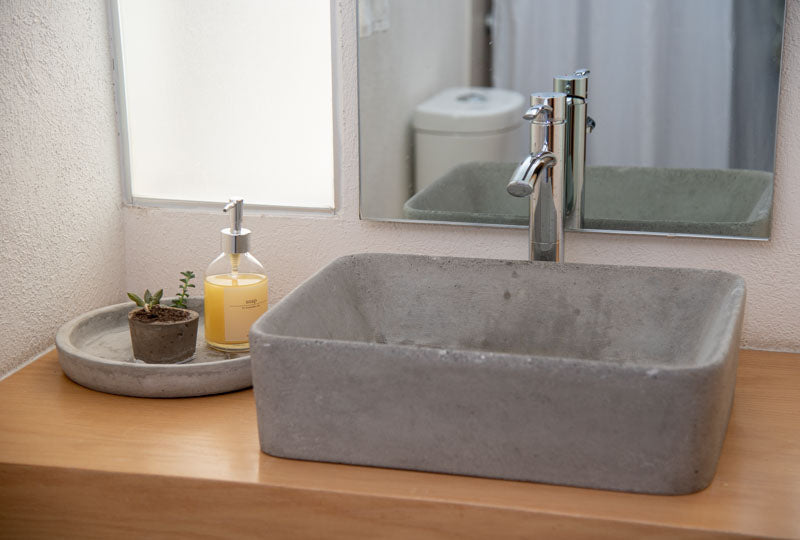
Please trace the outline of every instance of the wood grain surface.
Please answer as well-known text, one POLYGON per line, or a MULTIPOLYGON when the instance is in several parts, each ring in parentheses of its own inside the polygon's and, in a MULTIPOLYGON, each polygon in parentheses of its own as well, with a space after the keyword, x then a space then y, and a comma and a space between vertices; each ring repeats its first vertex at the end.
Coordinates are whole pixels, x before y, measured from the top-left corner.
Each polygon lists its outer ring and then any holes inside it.
POLYGON ((420 539, 461 538, 800 538, 800 355, 742 350, 733 413, 714 483, 701 493, 684 496, 640 495, 528 483, 280 459, 259 452, 252 390, 211 397, 157 400, 107 395, 81 387, 63 376, 53 351, 0 383, 0 538, 180 538, 387 538, 420 539))

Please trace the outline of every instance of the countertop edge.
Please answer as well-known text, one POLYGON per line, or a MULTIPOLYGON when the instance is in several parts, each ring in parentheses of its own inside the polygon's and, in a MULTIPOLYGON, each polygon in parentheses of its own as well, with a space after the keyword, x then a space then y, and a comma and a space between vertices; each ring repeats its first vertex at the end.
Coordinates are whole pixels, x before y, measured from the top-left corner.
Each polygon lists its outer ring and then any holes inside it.
POLYGON ((551 538, 595 539, 602 538, 697 539, 752 538, 744 533, 679 527, 630 520, 604 519, 543 511, 422 498, 364 494, 268 484, 132 473, 113 472, 52 466, 0 463, 0 538, 100 537, 138 538, 145 534, 166 533, 174 537, 188 536, 253 538, 261 537, 268 531, 275 538, 325 537, 331 539, 371 538, 414 538, 419 540, 453 538, 482 540, 502 531, 503 538, 529 538, 534 535, 551 538))

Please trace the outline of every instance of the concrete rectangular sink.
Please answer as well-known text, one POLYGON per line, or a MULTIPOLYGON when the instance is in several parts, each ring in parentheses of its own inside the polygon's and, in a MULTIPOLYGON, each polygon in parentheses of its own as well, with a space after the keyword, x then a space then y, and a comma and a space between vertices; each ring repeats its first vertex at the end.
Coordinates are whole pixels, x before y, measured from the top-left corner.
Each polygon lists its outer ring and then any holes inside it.
POLYGON ((430 471, 648 493, 681 494, 704 489, 713 478, 732 403, 745 294, 743 279, 729 273, 701 270, 543 263, 378 254, 364 254, 339 258, 296 289, 251 327, 251 353, 261 449, 279 457, 430 471))

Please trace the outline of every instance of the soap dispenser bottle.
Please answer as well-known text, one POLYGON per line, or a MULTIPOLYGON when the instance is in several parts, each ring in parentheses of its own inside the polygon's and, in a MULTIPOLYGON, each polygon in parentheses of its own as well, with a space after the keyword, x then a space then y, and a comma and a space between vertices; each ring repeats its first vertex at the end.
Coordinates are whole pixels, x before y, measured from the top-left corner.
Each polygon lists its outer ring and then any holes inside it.
POLYGON ((243 199, 231 199, 222 211, 231 213, 231 227, 220 230, 222 253, 211 262, 206 271, 204 286, 204 316, 205 338, 209 346, 224 351, 245 351, 249 349, 249 340, 248 335, 250 327, 257 318, 268 309, 268 283, 265 269, 258 260, 249 253, 250 230, 242 228, 243 208, 243 199))

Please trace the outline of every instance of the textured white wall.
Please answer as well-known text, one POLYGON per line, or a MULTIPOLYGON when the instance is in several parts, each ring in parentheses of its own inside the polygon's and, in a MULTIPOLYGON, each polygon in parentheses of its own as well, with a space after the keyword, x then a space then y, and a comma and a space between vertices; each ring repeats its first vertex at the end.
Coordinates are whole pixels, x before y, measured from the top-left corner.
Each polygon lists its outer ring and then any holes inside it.
POLYGON ((64 0, 2 0, 0 4, 0 240, 0 376, 52 344, 57 327, 81 312, 119 300, 124 281, 122 216, 110 51, 104 1, 64 0))
MULTIPOLYGON (((742 275, 749 285, 743 343, 747 347, 800 351, 800 237, 800 186, 795 180, 795 171, 800 169, 800 2, 789 0, 780 105, 773 231, 771 242, 759 242, 571 233, 566 240, 567 260, 575 262, 692 267, 728 270, 742 275)), ((527 232, 518 230, 358 221, 358 136, 356 80, 356 34, 353 0, 338 0, 338 46, 336 55, 339 81, 336 87, 339 137, 338 189, 338 212, 334 217, 272 216, 247 217, 247 226, 254 230, 254 252, 266 266, 271 280, 272 303, 337 256, 362 251, 377 251, 522 259, 527 257, 527 232)), ((178 269, 191 268, 200 273, 218 250, 218 229, 227 225, 225 216, 164 209, 127 208, 125 214, 127 281, 128 288, 158 287, 175 283, 178 269), (165 259, 171 263, 161 270, 165 259)))

